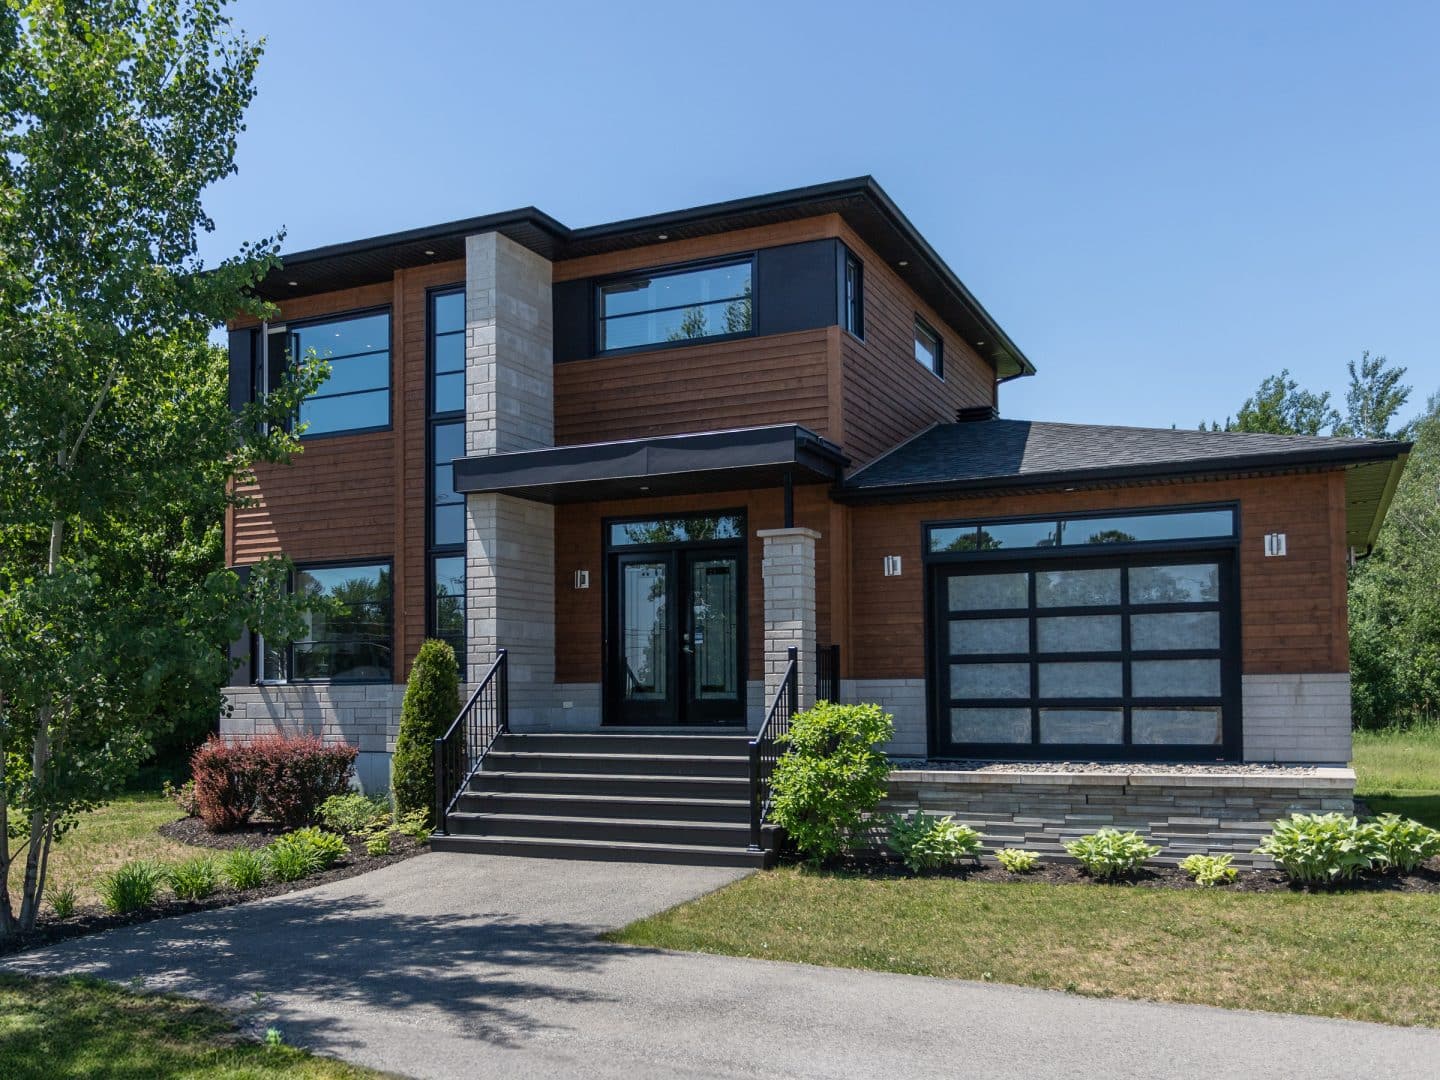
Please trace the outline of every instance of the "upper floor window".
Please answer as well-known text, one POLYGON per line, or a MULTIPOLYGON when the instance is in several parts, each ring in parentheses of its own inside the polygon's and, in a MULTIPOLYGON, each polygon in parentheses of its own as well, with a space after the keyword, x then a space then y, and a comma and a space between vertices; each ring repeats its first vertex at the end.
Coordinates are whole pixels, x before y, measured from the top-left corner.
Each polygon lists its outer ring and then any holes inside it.
POLYGON ((842 316, 844 328, 857 337, 864 337, 863 317, 863 268, 858 258, 847 250, 844 253, 844 300, 842 316))
POLYGON ((390 315, 388 311, 306 323, 286 328, 286 350, 292 359, 306 357, 311 350, 331 367, 328 378, 300 407, 299 420, 307 426, 304 432, 306 436, 381 429, 390 425, 390 315))
POLYGON ((942 341, 938 333, 917 315, 914 321, 914 353, 916 361, 938 376, 943 377, 942 341))
POLYGON ((753 260, 749 258, 687 269, 656 271, 603 283, 598 288, 598 345, 601 352, 651 346, 708 338, 731 337, 753 333, 753 260))
POLYGON ((430 294, 431 312, 432 414, 463 412, 465 391, 465 297, 463 289, 430 294))

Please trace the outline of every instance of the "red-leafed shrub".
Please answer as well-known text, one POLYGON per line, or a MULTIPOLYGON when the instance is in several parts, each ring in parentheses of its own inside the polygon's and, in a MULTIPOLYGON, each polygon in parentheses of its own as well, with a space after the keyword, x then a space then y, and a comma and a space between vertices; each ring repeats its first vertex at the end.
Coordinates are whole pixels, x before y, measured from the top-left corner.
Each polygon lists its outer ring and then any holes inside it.
POLYGON ((249 744, 225 742, 214 735, 192 754, 191 770, 194 781, 194 797, 197 813, 211 831, 227 831, 237 829, 248 821, 255 809, 260 781, 256 758, 249 744))
POLYGON ((345 793, 350 787, 357 750, 353 746, 326 742, 316 737, 288 737, 275 735, 258 738, 248 745, 256 761, 259 777, 257 809, 289 830, 318 822, 320 805, 329 797, 345 793))

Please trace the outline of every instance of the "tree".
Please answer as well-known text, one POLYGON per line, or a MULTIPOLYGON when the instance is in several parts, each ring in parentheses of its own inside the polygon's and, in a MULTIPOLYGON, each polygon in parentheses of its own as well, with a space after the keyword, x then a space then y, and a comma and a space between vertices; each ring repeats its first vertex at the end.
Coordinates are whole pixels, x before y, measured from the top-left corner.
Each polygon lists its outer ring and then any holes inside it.
POLYGON ((0 417, 0 737, 0 936, 33 926, 43 894, 50 843, 87 810, 116 792, 166 721, 156 713, 177 684, 224 682, 228 661, 221 647, 248 623, 276 636, 297 631, 296 604, 283 594, 284 566, 276 560, 256 566, 246 587, 230 572, 180 573, 212 534, 204 512, 170 533, 178 508, 221 506, 255 461, 286 461, 299 445, 284 423, 325 374, 323 365, 304 359, 268 397, 233 414, 212 391, 220 359, 207 339, 212 327, 232 316, 270 313, 246 291, 274 264, 276 238, 264 239, 209 270, 195 256, 198 232, 214 228, 200 201, 209 185, 229 174, 261 49, 230 30, 221 0, 0 0, 0 417), (18 912, 10 894, 11 868, 23 860, 18 912))
POLYGON ((1349 385, 1347 393, 1347 420, 1336 428, 1336 434, 1360 438, 1389 439, 1401 437, 1402 431, 1392 429, 1395 416, 1409 399, 1411 388, 1399 382, 1406 373, 1406 367, 1388 368, 1385 356, 1372 356, 1367 349, 1362 354, 1358 366, 1353 360, 1348 363, 1349 385))
POLYGON ((1340 414, 1330 404, 1330 394, 1325 392, 1318 394, 1302 389, 1291 376, 1287 368, 1278 374, 1265 378, 1255 393, 1245 400, 1234 420, 1227 418, 1223 427, 1213 421, 1208 429, 1245 432, 1316 435, 1332 432, 1340 422, 1340 414))
POLYGON ((399 729, 392 765, 392 790, 397 812, 425 811, 430 817, 435 800, 434 740, 444 734, 460 708, 458 666, 454 651, 449 644, 438 640, 427 640, 422 644, 411 670, 403 702, 399 729))

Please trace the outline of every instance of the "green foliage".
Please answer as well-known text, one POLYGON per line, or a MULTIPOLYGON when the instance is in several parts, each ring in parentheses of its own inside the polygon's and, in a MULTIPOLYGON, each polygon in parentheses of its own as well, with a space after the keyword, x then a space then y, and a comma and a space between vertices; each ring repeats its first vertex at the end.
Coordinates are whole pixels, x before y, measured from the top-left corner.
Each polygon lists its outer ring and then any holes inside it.
POLYGON ((268 872, 268 863, 264 853, 246 848, 237 848, 226 854, 220 862, 220 872, 231 887, 240 890, 244 890, 258 887, 264 883, 268 872))
POLYGON ((976 858, 982 849, 981 837, 973 828, 955 822, 951 816, 938 817, 917 808, 910 817, 892 815, 887 819, 888 829, 887 846, 899 856, 908 869, 916 873, 952 865, 964 858, 976 858))
POLYGON ((996 859, 1002 867, 1009 872, 1018 874, 1029 873, 1038 868, 1040 857, 1036 852, 1015 848, 1004 848, 996 852, 996 859))
POLYGON ((1198 884, 1204 887, 1211 887, 1234 880, 1239 872, 1232 866, 1233 856, 1228 853, 1213 856, 1197 853, 1187 856, 1180 864, 1180 868, 1188 874, 1198 884))
POLYGON ((1336 435, 1375 439, 1392 439, 1401 437, 1402 431, 1394 426, 1394 419, 1410 397, 1411 387, 1400 382, 1408 370, 1403 367, 1388 368, 1386 357, 1372 354, 1367 350, 1362 353, 1358 366, 1354 360, 1348 362, 1349 387, 1347 391, 1347 420, 1336 427, 1336 435))
POLYGON ((429 816, 425 811, 415 810, 402 816, 396 826, 396 831, 409 837, 417 843, 426 843, 429 839, 431 832, 431 828, 428 821, 429 816))
POLYGON ((137 860, 122 865, 102 879, 99 890, 105 909, 116 914, 127 914, 141 909, 153 903, 166 879, 166 869, 155 863, 144 860, 137 860))
POLYGON ((267 870, 276 881, 291 882, 317 872, 323 868, 323 858, 319 850, 304 837, 291 833, 280 837, 265 847, 264 853, 267 870))
POLYGON ((399 731, 392 763, 392 787, 397 814, 423 810, 430 821, 435 797, 435 780, 433 762, 433 741, 444 734, 457 715, 460 707, 458 669, 453 647, 441 640, 427 640, 422 644, 411 670, 403 702, 399 731))
POLYGON ((78 905, 77 890, 73 885, 68 884, 52 890, 49 901, 52 910, 56 917, 63 920, 72 917, 75 913, 78 905))
POLYGON ((392 843, 392 827, 388 822, 376 821, 367 831, 365 835, 365 846, 367 854, 373 857, 378 857, 390 854, 392 843))
POLYGON ((312 826, 299 829, 284 838, 290 842, 308 844, 316 854, 322 869, 329 868, 349 854, 349 849, 341 835, 312 826))
POLYGON ((1326 883, 1349 880, 1362 871, 1369 869, 1381 853, 1373 829, 1359 823, 1356 818, 1336 812, 1313 815, 1297 814, 1276 822, 1271 833, 1261 844, 1256 853, 1269 855, 1293 881, 1307 884, 1326 883))
POLYGON ((185 780, 178 788, 169 779, 162 782, 162 796, 175 804, 178 809, 188 817, 198 816, 199 810, 195 780, 185 780))
POLYGON ((1264 379, 1255 393, 1246 399, 1235 418, 1226 420, 1223 426, 1212 422, 1208 429, 1217 430, 1279 434, 1296 434, 1317 435, 1332 432, 1341 421, 1340 413, 1330 404, 1330 394, 1325 392, 1317 394, 1300 387, 1286 369, 1264 379))
POLYGON ((771 819, 785 830, 802 853, 815 862, 835 857, 848 846, 864 818, 881 800, 889 770, 888 758, 876 748, 893 735, 893 719, 875 704, 843 705, 823 702, 794 716, 791 730, 772 776, 773 800, 771 819))
POLYGON ((283 1032, 278 1028, 271 1026, 266 1029, 264 1039, 264 1043, 267 1049, 271 1050, 275 1050, 284 1046, 284 1039, 283 1032))
POLYGON ((1067 843, 1065 848, 1095 879, 1106 880, 1132 873, 1160 851, 1159 847, 1145 842, 1137 831, 1124 832, 1111 828, 1102 828, 1096 832, 1067 843))
POLYGON ((332 796, 320 806, 320 819, 325 826, 344 835, 360 835, 376 820, 388 821, 391 815, 389 800, 385 796, 367 795, 357 792, 332 796))
POLYGON ((1440 831, 1392 813, 1383 815, 1368 823, 1367 827, 1377 848, 1376 861, 1385 868, 1408 873, 1440 854, 1440 831))
POLYGON ((219 886, 220 875, 216 861, 212 856, 204 855, 192 858, 167 868, 167 880, 175 895, 184 900, 202 900, 213 894, 219 886))

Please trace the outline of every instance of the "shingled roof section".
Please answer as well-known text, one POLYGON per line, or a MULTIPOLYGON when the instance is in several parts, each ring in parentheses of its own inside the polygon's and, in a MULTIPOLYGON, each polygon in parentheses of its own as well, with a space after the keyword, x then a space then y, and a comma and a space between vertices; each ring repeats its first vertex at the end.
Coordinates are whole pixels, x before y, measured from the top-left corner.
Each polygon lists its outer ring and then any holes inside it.
POLYGON ((1346 479, 1352 541, 1371 543, 1411 445, 1401 441, 1071 424, 1021 420, 989 419, 936 425, 852 473, 835 492, 844 501, 1066 486, 1322 467, 1350 467, 1353 475, 1346 479))

